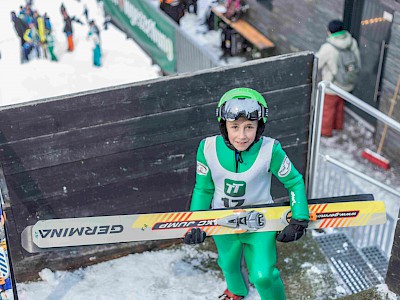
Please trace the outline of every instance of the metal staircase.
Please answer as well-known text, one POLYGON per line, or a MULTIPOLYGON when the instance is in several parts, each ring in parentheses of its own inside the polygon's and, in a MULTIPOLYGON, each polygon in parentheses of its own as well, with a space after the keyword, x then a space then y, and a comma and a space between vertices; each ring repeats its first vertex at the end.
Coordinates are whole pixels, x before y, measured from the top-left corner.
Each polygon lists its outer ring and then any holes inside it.
POLYGON ((361 248, 355 247, 350 239, 345 233, 334 233, 330 234, 326 234, 314 237, 314 238, 319 244, 322 251, 326 256, 350 293, 357 293, 384 282, 388 264, 386 257, 379 248, 372 246, 361 248))

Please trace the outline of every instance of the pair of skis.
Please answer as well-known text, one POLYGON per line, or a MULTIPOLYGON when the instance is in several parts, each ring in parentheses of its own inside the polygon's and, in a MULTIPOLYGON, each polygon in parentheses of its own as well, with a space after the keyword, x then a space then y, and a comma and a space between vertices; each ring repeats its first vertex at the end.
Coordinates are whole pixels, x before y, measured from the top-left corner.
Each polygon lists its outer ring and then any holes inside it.
MULTIPOLYGON (((56 219, 38 221, 35 225, 26 227, 21 235, 22 247, 30 253, 45 251, 54 248, 88 245, 94 245, 125 242, 181 238, 192 228, 199 227, 206 232, 208 236, 249 232, 280 231, 290 222, 291 212, 289 203, 282 203, 242 208, 200 211, 141 214, 92 217, 80 218, 56 219)), ((373 195, 368 194, 309 200, 310 221, 309 229, 331 228, 376 225, 386 223, 386 213, 384 201, 374 201, 373 195)))

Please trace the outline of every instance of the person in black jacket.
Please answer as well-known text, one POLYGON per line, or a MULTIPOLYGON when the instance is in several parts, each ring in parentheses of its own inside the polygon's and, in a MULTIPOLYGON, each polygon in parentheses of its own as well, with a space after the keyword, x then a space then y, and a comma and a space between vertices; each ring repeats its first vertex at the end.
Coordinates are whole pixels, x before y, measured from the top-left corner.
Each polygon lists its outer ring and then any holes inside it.
POLYGON ((71 19, 65 10, 64 11, 62 14, 63 14, 64 22, 65 22, 64 31, 67 37, 68 45, 68 51, 71 52, 74 50, 73 35, 72 23, 71 19))
POLYGON ((27 29, 28 29, 28 25, 22 20, 18 17, 17 17, 15 12, 13 10, 11 13, 11 18, 18 36, 19 36, 20 40, 20 44, 21 48, 20 47, 21 57, 21 63, 25 62, 24 61, 23 49, 22 48, 24 44, 24 34, 27 29))

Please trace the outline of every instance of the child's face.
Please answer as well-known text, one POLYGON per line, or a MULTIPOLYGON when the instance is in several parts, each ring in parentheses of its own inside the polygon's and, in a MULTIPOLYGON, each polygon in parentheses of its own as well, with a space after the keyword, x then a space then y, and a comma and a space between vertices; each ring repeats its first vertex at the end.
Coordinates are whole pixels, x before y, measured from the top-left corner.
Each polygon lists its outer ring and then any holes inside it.
POLYGON ((257 131, 258 121, 250 121, 244 118, 239 118, 238 120, 232 121, 227 121, 226 124, 228 135, 229 142, 239 151, 244 151, 254 142, 256 135, 257 131))

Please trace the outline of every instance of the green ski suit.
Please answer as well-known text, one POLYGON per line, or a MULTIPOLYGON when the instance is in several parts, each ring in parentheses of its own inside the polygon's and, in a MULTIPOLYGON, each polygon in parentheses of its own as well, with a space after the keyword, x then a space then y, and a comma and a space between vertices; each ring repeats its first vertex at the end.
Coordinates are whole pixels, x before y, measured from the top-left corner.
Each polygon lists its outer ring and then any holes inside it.
MULTIPOLYGON (((276 262, 276 232, 259 232, 242 234, 213 236, 219 253, 218 261, 227 282, 228 290, 234 294, 244 296, 249 293, 241 272, 241 258, 243 253, 249 272, 249 279, 255 286, 262 300, 278 300, 285 299, 284 287, 278 270, 275 266, 276 262)), ((302 176, 294 167, 290 161, 290 173, 286 172, 283 177, 279 177, 281 167, 288 159, 279 142, 275 140, 272 149, 270 167, 269 171, 281 181, 289 192, 293 219, 304 220, 309 220, 309 214, 304 183, 302 176)), ((197 162, 201 167, 197 169, 196 180, 191 202, 190 210, 205 210, 210 209, 215 190, 211 172, 204 153, 205 140, 202 140, 197 151, 197 162)), ((259 153, 262 143, 263 137, 246 151, 240 152, 241 160, 237 159, 237 154, 226 145, 222 136, 217 136, 216 141, 216 149, 218 161, 223 168, 229 172, 243 173, 251 168, 259 153)))

